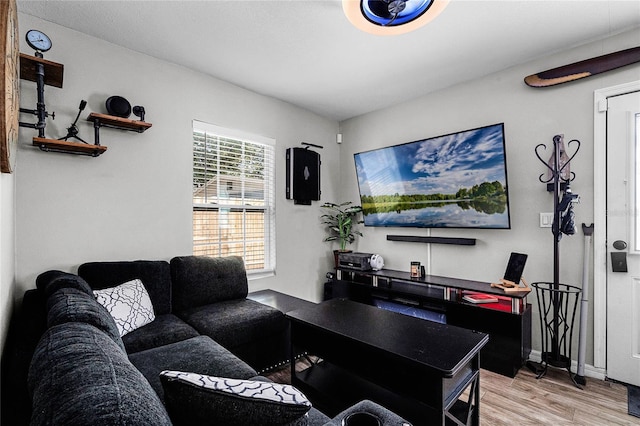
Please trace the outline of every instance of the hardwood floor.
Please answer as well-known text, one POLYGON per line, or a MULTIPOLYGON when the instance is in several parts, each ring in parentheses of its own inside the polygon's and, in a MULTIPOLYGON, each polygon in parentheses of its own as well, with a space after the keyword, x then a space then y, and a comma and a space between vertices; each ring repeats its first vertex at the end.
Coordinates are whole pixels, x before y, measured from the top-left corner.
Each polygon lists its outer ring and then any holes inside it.
POLYGON ((576 388, 570 380, 567 371, 550 368, 545 377, 537 380, 534 373, 523 367, 514 379, 481 369, 481 392, 481 425, 591 425, 595 426, 608 425, 640 425, 640 419, 627 414, 627 387, 620 384, 588 378, 583 390, 576 388))
MULTIPOLYGON (((523 367, 514 379, 485 370, 481 370, 480 388, 481 402, 480 420, 482 426, 519 425, 583 425, 587 426, 620 425, 640 425, 640 419, 627 414, 627 387, 620 384, 588 378, 583 390, 576 388, 570 380, 566 371, 549 368, 545 377, 537 380, 534 373, 523 367)), ((275 381, 283 383, 290 383, 290 366, 284 366, 265 375, 275 381)), ((301 370, 310 366, 306 360, 302 359, 296 363, 296 370, 301 370)))

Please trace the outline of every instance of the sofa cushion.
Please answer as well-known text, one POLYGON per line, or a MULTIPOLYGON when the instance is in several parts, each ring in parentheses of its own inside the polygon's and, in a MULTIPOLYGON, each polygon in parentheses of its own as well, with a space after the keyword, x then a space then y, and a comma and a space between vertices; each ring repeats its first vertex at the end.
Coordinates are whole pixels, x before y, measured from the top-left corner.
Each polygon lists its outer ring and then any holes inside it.
POLYGON ((158 397, 144 377, 128 360, 126 356, 112 340, 93 326, 83 323, 65 323, 50 328, 45 332, 36 349, 29 371, 28 384, 33 403, 31 425, 85 426, 90 425, 171 425, 169 417, 158 397))
POLYGON ((260 381, 232 379, 178 371, 162 371, 161 376, 167 409, 174 424, 178 426, 183 425, 216 425, 221 424, 242 426, 264 425, 307 425, 305 416, 312 405, 303 394, 291 385, 260 381))
POLYGON ((159 261, 139 260, 137 261, 95 262, 84 263, 78 267, 78 275, 86 280, 93 290, 97 290, 116 286, 134 279, 140 279, 144 284, 149 294, 156 315, 171 313, 171 279, 169 265, 167 261, 159 261))
POLYGON ((48 297, 60 288, 74 288, 90 295, 92 294, 92 290, 88 283, 79 276, 65 272, 54 270, 41 273, 36 279, 36 287, 47 297, 48 297))
POLYGON ((284 314, 276 309, 248 299, 236 299, 193 308, 175 313, 179 317, 192 326, 199 332, 210 337, 224 346, 231 349, 235 347, 277 334, 285 333, 288 325, 284 314))
POLYGON ((139 352, 129 354, 129 359, 147 379, 160 398, 164 399, 162 386, 160 380, 160 373, 164 370, 188 371, 208 375, 246 379, 257 375, 256 371, 219 344, 206 336, 198 336, 186 340, 139 352))
POLYGON ((236 256, 220 258, 215 258, 194 256, 174 257, 170 262, 173 287, 173 304, 174 312, 222 301, 245 298, 248 293, 248 285, 245 267, 242 259, 236 256))
POLYGON ((155 313, 148 293, 142 282, 138 278, 115 287, 99 290, 93 290, 97 301, 107 309, 115 321, 121 336, 137 329, 151 322, 155 319, 155 313))
POLYGON ((171 313, 163 315, 157 315, 152 322, 137 329, 123 336, 122 340, 128 353, 133 353, 173 343, 195 337, 200 334, 192 327, 171 313))
POLYGON ((117 344, 124 353, 125 347, 118 329, 114 320, 107 310, 95 300, 93 296, 75 288, 60 288, 48 298, 46 302, 47 318, 47 326, 49 327, 70 322, 80 322, 89 324, 97 328, 103 332, 117 344))

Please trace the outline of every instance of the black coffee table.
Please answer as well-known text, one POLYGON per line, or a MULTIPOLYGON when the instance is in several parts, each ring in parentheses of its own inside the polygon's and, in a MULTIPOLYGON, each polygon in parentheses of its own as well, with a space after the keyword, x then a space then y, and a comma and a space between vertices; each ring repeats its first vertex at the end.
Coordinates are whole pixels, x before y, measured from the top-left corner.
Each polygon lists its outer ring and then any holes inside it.
POLYGON ((287 313, 291 323, 293 353, 306 352, 320 357, 322 361, 301 372, 296 372, 292 361, 292 383, 307 395, 316 406, 332 416, 361 399, 370 399, 394 411, 414 424, 452 424, 479 425, 479 351, 488 341, 488 334, 415 318, 363 304, 342 299, 333 299, 317 305, 287 313))

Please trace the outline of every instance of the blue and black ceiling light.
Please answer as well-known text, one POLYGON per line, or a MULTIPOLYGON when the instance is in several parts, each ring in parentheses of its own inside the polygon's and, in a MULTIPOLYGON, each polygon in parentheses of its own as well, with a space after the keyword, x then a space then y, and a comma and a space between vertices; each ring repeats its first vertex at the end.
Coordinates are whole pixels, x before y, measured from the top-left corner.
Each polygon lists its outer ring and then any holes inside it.
POLYGON ((343 8, 346 16, 353 25, 366 32, 381 35, 395 35, 413 31, 429 22, 442 12, 450 0, 343 0, 343 8))

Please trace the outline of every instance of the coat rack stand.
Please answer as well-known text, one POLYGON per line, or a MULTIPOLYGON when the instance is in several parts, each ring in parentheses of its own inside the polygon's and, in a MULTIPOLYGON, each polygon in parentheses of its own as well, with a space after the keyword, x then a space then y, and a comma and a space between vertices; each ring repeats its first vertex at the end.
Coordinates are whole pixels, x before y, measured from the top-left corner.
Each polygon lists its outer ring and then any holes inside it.
POLYGON ((548 178, 544 179, 544 174, 540 175, 539 180, 552 188, 554 199, 554 220, 552 228, 554 240, 553 252, 554 266, 553 283, 545 282, 531 283, 537 294, 542 340, 541 367, 537 374, 538 379, 545 375, 549 366, 566 369, 572 382, 579 388, 570 370, 571 364, 571 349, 574 321, 581 289, 577 287, 560 283, 560 259, 559 244, 563 234, 571 234, 575 232, 575 225, 573 219, 572 204, 577 201, 578 196, 572 193, 569 184, 575 178, 575 174, 569 171, 569 165, 579 150, 581 143, 577 140, 571 140, 567 146, 577 144, 574 152, 570 157, 566 157, 566 153, 560 153, 564 145, 562 135, 555 135, 553 140, 554 149, 551 164, 547 163, 540 155, 540 150, 548 147, 544 144, 536 145, 535 152, 537 157, 549 170, 548 178))

